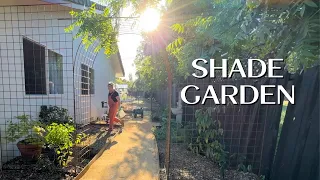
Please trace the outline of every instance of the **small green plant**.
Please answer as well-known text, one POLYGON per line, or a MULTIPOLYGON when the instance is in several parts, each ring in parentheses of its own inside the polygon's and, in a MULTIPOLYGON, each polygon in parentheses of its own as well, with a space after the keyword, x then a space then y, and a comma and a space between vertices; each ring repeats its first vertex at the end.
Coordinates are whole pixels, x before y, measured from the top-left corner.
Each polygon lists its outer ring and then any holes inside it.
POLYGON ((265 180, 266 179, 264 175, 260 175, 259 180, 265 180))
POLYGON ((161 114, 162 117, 167 118, 168 116, 168 111, 169 111, 167 107, 163 109, 162 112, 162 116, 161 114))
POLYGON ((220 172, 223 179, 225 174, 225 170, 228 165, 228 152, 224 150, 224 147, 222 143, 223 133, 220 122, 212 117, 211 114, 216 108, 206 108, 204 109, 200 109, 196 111, 195 115, 196 119, 196 123, 198 131, 198 136, 195 142, 191 142, 189 145, 189 149, 196 154, 200 154, 204 155, 212 160, 217 163, 220 167, 220 172))
POLYGON ((76 144, 80 143, 81 139, 85 137, 85 134, 77 134, 75 139, 73 137, 75 129, 76 128, 72 125, 68 124, 61 124, 53 123, 46 127, 47 133, 45 137, 45 139, 48 144, 54 148, 57 155, 57 159, 59 163, 61 166, 65 166, 68 158, 72 153, 71 148, 76 144))
MULTIPOLYGON (((161 127, 159 129, 155 129, 154 132, 155 136, 157 140, 164 140, 166 139, 167 125, 167 118, 165 118, 163 117, 160 123, 161 125, 161 127)), ((177 137, 174 135, 178 134, 176 133, 177 129, 177 124, 173 121, 171 121, 171 126, 170 124, 171 130, 171 140, 173 140, 177 137)))
POLYGON ((30 116, 26 115, 23 115, 15 117, 20 121, 18 123, 14 123, 10 120, 9 123, 6 133, 6 139, 10 142, 15 142, 23 138, 25 138, 19 142, 26 144, 35 144, 42 145, 44 142, 44 135, 45 131, 40 122, 31 119, 30 116))
POLYGON ((231 157, 235 158, 233 157, 237 157, 237 163, 238 161, 237 169, 238 171, 247 172, 252 172, 252 166, 250 165, 246 166, 245 164, 246 160, 246 157, 244 155, 240 154, 239 156, 239 154, 237 155, 235 154, 231 157))
POLYGON ((74 123, 72 117, 69 116, 68 111, 67 109, 58 107, 56 106, 41 106, 41 110, 39 115, 40 121, 41 122, 48 125, 48 124, 55 123, 67 123, 71 124, 74 123))
MULTIPOLYGON (((186 138, 185 131, 185 129, 173 119, 172 119, 170 123, 170 125, 171 133, 170 131, 171 136, 171 140, 174 142, 184 142, 186 138)), ((167 127, 167 116, 168 110, 169 109, 165 108, 161 111, 159 111, 157 115, 162 113, 162 117, 160 121, 161 127, 157 129, 158 128, 153 129, 154 134, 157 140, 164 140, 166 139, 167 127)))

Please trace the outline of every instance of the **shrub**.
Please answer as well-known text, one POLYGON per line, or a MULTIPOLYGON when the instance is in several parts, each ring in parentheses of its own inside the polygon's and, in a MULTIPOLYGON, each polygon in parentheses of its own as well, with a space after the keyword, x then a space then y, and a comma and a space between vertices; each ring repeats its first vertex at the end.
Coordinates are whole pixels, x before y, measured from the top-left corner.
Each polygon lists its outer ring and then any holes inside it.
MULTIPOLYGON (((154 132, 155 136, 157 140, 164 140, 166 139, 167 125, 167 118, 165 118, 163 117, 160 124, 161 124, 161 127, 159 129, 155 129, 154 132)), ((171 121, 171 140, 175 140, 176 139, 177 129, 177 123, 176 125, 175 121, 171 121)))
POLYGON ((224 146, 221 142, 223 137, 223 130, 219 121, 212 118, 211 113, 218 109, 214 108, 203 108, 205 109, 200 109, 196 111, 195 115, 196 119, 196 123, 198 131, 198 136, 195 142, 191 142, 189 145, 189 149, 193 152, 198 154, 202 154, 217 163, 220 167, 220 172, 222 177, 224 178, 225 169, 227 168, 228 158, 228 152, 224 150, 224 146))
POLYGON ((46 127, 47 133, 45 137, 46 142, 54 149, 57 155, 57 159, 60 165, 65 166, 68 158, 72 153, 71 149, 74 145, 75 144, 79 143, 81 139, 85 137, 85 135, 83 134, 78 134, 74 140, 73 136, 75 131, 75 127, 73 125, 67 124, 61 124, 53 123, 46 127))
POLYGON ((41 110, 39 115, 40 121, 41 122, 46 124, 57 123, 69 123, 73 124, 74 122, 72 118, 72 117, 69 116, 68 111, 67 109, 58 107, 56 106, 41 106, 41 110))
MULTIPOLYGON (((154 114, 153 121, 159 120, 160 122, 161 127, 157 129, 154 129, 154 134, 157 140, 165 140, 166 138, 167 128, 167 124, 168 108, 165 108, 161 110, 163 111, 158 111, 158 112, 154 114), (161 121, 160 118, 160 116, 161 117, 161 121), (160 115, 161 113, 161 116, 160 115)), ((183 142, 187 139, 188 135, 186 129, 182 127, 182 125, 177 123, 174 119, 171 119, 171 123, 170 125, 171 131, 170 136, 171 134, 171 140, 178 143, 179 142, 183 142)))
POLYGON ((41 123, 37 121, 31 119, 30 116, 26 115, 23 115, 15 117, 19 120, 19 123, 14 123, 10 120, 9 123, 6 133, 6 139, 10 142, 15 142, 19 139, 24 138, 21 142, 28 144, 38 144, 40 145, 44 143, 44 140, 43 135, 45 130, 42 127, 41 123))

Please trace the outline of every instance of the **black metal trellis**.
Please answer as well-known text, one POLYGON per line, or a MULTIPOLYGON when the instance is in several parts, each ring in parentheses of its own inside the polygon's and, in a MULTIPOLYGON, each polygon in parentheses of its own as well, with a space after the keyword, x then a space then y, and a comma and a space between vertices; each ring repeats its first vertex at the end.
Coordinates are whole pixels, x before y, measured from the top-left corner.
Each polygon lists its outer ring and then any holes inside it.
MULTIPOLYGON (((65 28, 73 22, 69 13, 72 9, 72 4, 39 4, 35 5, 0 6, 0 107, 0 128, 1 136, 0 157, 1 167, 4 169, 13 169, 9 166, 4 167, 6 163, 20 155, 15 142, 8 142, 6 137, 8 126, 8 121, 19 122, 15 117, 24 114, 29 115, 34 119, 38 119, 41 110, 41 106, 55 106, 67 109, 69 114, 74 120, 76 124, 76 130, 79 134, 84 131, 83 126, 92 122, 91 111, 91 91, 94 91, 94 75, 93 65, 98 53, 94 51, 97 41, 87 49, 86 49, 80 40, 73 40, 74 32, 65 32, 65 28)), ((84 144, 80 149, 76 149, 73 157, 74 161, 73 166, 77 166, 85 161, 85 159, 90 157, 90 148, 84 144)))

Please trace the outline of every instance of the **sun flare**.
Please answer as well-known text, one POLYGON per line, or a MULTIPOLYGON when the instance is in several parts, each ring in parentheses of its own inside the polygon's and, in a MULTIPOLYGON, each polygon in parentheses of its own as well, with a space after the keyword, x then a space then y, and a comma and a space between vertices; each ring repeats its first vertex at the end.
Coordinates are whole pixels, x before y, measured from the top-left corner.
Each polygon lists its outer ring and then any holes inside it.
POLYGON ((143 31, 147 32, 155 30, 158 26, 160 22, 160 12, 155 9, 151 8, 148 8, 140 17, 139 23, 140 27, 143 31))

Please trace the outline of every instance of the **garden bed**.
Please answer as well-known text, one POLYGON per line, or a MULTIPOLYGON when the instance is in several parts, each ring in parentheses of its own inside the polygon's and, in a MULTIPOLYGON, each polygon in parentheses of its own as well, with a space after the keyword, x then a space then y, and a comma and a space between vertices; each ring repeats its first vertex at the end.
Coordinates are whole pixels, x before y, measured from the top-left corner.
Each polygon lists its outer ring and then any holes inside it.
POLYGON ((80 154, 76 152, 82 152, 80 157, 84 157, 80 161, 75 162, 73 157, 69 157, 67 166, 62 168, 51 161, 49 159, 44 153, 37 162, 32 162, 26 161, 20 157, 17 157, 9 161, 3 165, 3 170, 0 174, 0 179, 7 180, 20 180, 39 179, 54 180, 61 179, 70 180, 75 178, 99 151, 103 148, 106 143, 108 139, 112 137, 118 133, 120 129, 116 128, 113 132, 107 134, 107 125, 102 123, 98 124, 90 124, 83 127, 77 131, 84 133, 88 135, 82 142, 73 149, 73 155, 80 154))
MULTIPOLYGON (((194 154, 190 151, 188 151, 186 146, 181 145, 173 144, 171 145, 170 162, 170 167, 169 180, 200 180, 198 179, 205 180, 218 180, 222 179, 220 176, 220 170, 218 166, 204 156, 194 154)), ((251 173, 247 173, 241 172, 234 170, 226 170, 225 177, 226 180, 257 180, 259 179, 257 175, 251 173)), ((159 151, 160 171, 160 179, 165 180, 166 178, 165 170, 163 169, 164 165, 165 153, 165 141, 157 141, 159 151)))

